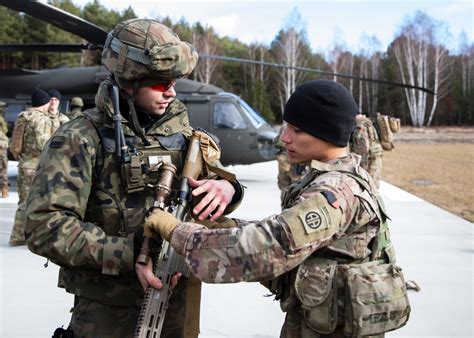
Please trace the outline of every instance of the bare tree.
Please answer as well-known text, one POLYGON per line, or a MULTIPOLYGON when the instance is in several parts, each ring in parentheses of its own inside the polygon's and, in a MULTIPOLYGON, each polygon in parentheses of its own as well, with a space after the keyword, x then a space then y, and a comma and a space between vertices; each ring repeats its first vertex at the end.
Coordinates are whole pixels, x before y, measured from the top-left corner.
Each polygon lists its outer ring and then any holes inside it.
POLYGON ((327 59, 331 66, 332 72, 336 74, 333 75, 333 81, 337 82, 338 78, 337 77, 337 73, 343 72, 343 69, 346 64, 344 58, 346 47, 343 36, 342 32, 338 29, 334 30, 333 46, 329 51, 327 59))
MULTIPOLYGON (((199 53, 211 55, 219 55, 219 46, 217 37, 212 28, 204 28, 198 24, 193 28, 192 41, 193 44, 199 52, 199 53)), ((220 64, 220 60, 204 59, 201 58, 195 71, 195 80, 208 84, 212 82, 216 82, 215 76, 217 73, 217 69, 220 64)))
MULTIPOLYGON (((463 97, 467 98, 472 95, 473 84, 474 76, 473 78, 474 66, 474 44, 469 42, 466 32, 461 32, 459 39, 460 45, 459 49, 461 60, 461 66, 462 88, 462 93, 463 97)), ((467 108, 468 120, 472 113, 472 108, 469 104, 467 108)))
MULTIPOLYGON (((448 34, 443 24, 434 20, 424 13, 418 11, 413 18, 408 18, 402 27, 400 35, 394 40, 394 51, 400 74, 403 83, 427 88, 431 85, 435 94, 431 102, 432 105, 428 121, 430 124, 436 110, 437 102, 445 96, 447 92, 445 86, 448 78, 449 66, 446 61, 447 49, 441 44, 448 34)), ((405 89, 406 97, 412 123, 415 127, 422 127, 425 122, 425 117, 428 105, 427 93, 413 89, 405 89)))
MULTIPOLYGON (((281 30, 275 39, 272 43, 271 51, 276 62, 295 67, 306 67, 308 58, 305 58, 309 49, 306 37, 305 29, 300 27, 302 22, 299 12, 295 9, 288 19, 287 27, 281 30)), ((284 106, 291 94, 295 89, 297 84, 304 74, 293 69, 277 69, 277 87, 279 103, 283 113, 284 106)))
MULTIPOLYGON (((370 36, 363 34, 360 40, 360 57, 361 63, 360 72, 360 76, 367 78, 379 79, 380 77, 381 62, 382 56, 380 51, 381 49, 381 42, 374 36, 370 36)), ((378 109, 378 95, 379 85, 374 82, 360 81, 359 96, 360 103, 360 108, 362 111, 363 93, 365 88, 367 107, 367 113, 374 116, 378 109)))

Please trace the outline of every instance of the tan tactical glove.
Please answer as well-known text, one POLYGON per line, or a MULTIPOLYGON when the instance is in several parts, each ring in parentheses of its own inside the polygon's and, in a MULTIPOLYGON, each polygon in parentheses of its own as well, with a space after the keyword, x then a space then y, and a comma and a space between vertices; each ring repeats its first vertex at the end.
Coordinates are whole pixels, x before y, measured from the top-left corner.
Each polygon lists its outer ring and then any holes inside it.
POLYGON ((182 222, 170 213, 164 211, 156 207, 152 212, 147 218, 144 225, 145 230, 150 230, 158 233, 166 240, 170 242, 173 230, 182 222))
POLYGON ((208 219, 202 221, 196 220, 195 223, 201 224, 205 226, 209 229, 220 229, 236 227, 237 225, 236 221, 234 219, 223 216, 221 216, 215 221, 211 221, 208 219))

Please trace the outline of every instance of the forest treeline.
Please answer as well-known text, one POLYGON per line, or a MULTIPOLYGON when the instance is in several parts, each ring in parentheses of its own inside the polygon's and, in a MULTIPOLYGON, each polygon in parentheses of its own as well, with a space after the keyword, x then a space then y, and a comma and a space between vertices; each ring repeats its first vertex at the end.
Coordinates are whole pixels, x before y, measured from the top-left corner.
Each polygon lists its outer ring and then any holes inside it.
MULTIPOLYGON (((324 52, 314 52, 308 42, 304 28, 299 28, 301 20, 298 10, 293 10, 286 25, 278 31, 270 45, 257 43, 247 44, 233 38, 219 36, 213 29, 198 22, 191 25, 184 18, 174 23, 169 17, 155 18, 172 28, 182 39, 193 43, 200 53, 284 64, 292 66, 318 69, 329 72, 402 83, 427 88, 433 91, 434 95, 422 91, 329 75, 227 61, 221 61, 201 58, 190 78, 212 84, 239 95, 271 122, 279 124, 285 102, 298 84, 309 80, 321 78, 334 80, 343 84, 350 89, 359 105, 361 111, 369 115, 379 112, 400 118, 403 125, 424 126, 451 125, 474 125, 474 43, 468 39, 465 33, 457 37, 458 50, 454 53, 446 47, 452 37, 446 24, 435 19, 422 12, 417 12, 400 23, 400 31, 385 51, 381 51, 377 38, 373 36, 363 36, 357 52, 351 51, 340 41, 335 41, 330 49, 324 52)), ((81 43, 82 39, 35 18, 0 6, 0 43, 81 43)), ((81 53, 25 52, 0 52, 0 69, 41 69, 79 66, 81 62, 81 53)), ((69 0, 52 0, 47 2, 110 31, 118 22, 136 17, 132 7, 119 12, 104 7, 99 0, 91 1, 81 8, 69 0)))

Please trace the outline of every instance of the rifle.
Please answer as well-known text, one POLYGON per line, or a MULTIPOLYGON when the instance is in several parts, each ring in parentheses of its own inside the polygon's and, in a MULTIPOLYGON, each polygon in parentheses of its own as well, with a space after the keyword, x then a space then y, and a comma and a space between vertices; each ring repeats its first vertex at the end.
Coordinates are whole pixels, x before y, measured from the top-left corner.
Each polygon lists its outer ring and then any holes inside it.
MULTIPOLYGON (((163 287, 159 290, 149 286, 144 297, 135 332, 135 338, 152 337, 160 337, 163 324, 168 304, 172 291, 170 286, 171 278, 176 272, 181 272, 183 276, 188 277, 190 272, 187 266, 179 255, 174 251, 169 242, 162 240, 162 244, 158 259, 154 263, 154 274, 162 281, 163 287)), ((169 211, 177 218, 184 221, 189 210, 188 206, 190 189, 187 180, 188 177, 197 178, 202 171, 203 161, 200 145, 199 136, 193 133, 190 142, 180 181, 179 191, 175 200, 169 203, 169 200, 173 178, 176 173, 176 167, 172 164, 168 163, 164 163, 159 167, 160 174, 160 178, 155 188, 155 201, 152 208, 158 208, 169 211)), ((147 265, 151 256, 151 243, 153 234, 145 233, 145 238, 138 258, 137 263, 147 265)))

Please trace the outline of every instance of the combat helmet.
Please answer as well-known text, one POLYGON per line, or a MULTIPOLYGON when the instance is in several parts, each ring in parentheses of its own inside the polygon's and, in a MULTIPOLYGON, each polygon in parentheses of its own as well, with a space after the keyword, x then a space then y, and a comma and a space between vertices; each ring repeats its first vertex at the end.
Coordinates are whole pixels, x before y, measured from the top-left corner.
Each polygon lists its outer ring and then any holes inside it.
POLYGON ((74 107, 83 107, 84 105, 83 101, 81 97, 73 97, 71 100, 71 106, 74 107))
POLYGON ((190 74, 196 65, 198 58, 198 54, 192 45, 183 41, 168 27, 150 19, 131 19, 117 25, 108 35, 102 54, 102 63, 113 75, 115 81, 117 81, 121 88, 135 89, 141 87, 184 77, 190 74))

